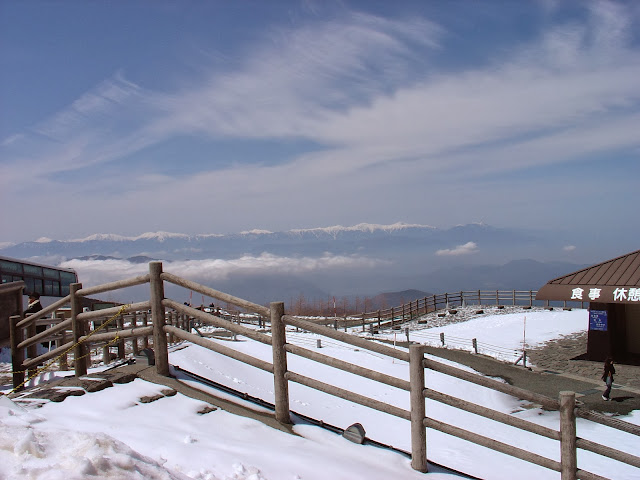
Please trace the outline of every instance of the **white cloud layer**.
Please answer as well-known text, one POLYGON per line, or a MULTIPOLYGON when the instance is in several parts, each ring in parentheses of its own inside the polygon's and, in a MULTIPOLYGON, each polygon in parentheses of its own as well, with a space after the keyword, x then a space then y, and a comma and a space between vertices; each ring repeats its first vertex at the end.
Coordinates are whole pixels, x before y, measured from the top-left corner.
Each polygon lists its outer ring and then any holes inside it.
POLYGON ((459 245, 451 249, 441 249, 436 251, 436 255, 441 256, 457 256, 468 255, 476 253, 479 251, 476 242, 468 242, 462 245, 459 245))
MULTIPOLYGON (((385 263, 381 260, 358 256, 325 255, 317 258, 307 257, 285 257, 264 253, 258 256, 246 255, 232 260, 214 259, 191 260, 181 261, 163 261, 163 271, 171 273, 198 282, 208 282, 225 280, 234 275, 257 274, 279 274, 300 275, 328 271, 335 271, 347 269, 369 269, 385 263)), ((83 286, 87 287, 147 274, 150 270, 147 263, 135 263, 122 259, 88 260, 73 259, 59 263, 62 268, 73 268, 83 280, 83 286)))

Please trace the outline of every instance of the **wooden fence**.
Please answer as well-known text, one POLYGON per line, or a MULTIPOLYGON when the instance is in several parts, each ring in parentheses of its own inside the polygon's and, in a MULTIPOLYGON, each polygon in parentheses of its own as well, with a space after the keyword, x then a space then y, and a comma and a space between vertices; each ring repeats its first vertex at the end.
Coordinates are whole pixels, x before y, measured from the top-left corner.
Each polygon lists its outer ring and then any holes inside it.
POLYGON ((87 350, 91 344, 152 336, 157 373, 169 376, 168 336, 188 341, 273 374, 276 419, 283 423, 291 423, 288 386, 292 382, 407 420, 411 423, 411 465, 416 470, 426 473, 428 440, 425 429, 435 429, 505 454, 560 472, 563 480, 575 479, 600 480, 605 478, 580 468, 577 464, 577 449, 587 450, 639 468, 640 457, 578 437, 576 433, 576 416, 636 435, 640 436, 640 427, 594 412, 577 408, 574 392, 562 392, 557 400, 425 358, 423 345, 411 345, 408 352, 362 338, 305 319, 284 314, 284 302, 274 302, 267 308, 162 271, 161 262, 151 262, 149 275, 84 289, 81 284, 71 284, 70 295, 26 319, 11 317, 11 341, 15 388, 19 388, 24 380, 24 368, 32 369, 44 362, 73 351, 75 375, 81 376, 87 373, 87 350), (548 410, 560 410, 560 423, 558 429, 549 428, 432 390, 425 383, 425 368, 532 402, 548 410), (464 429, 447 424, 426 415, 425 402, 426 398, 558 441, 561 453, 560 462, 464 429), (410 381, 404 380, 287 343, 286 331, 288 325, 409 363, 410 381), (293 354, 409 392, 410 411, 315 379, 287 368, 287 354, 293 354), (165 281, 239 307, 267 320, 271 328, 270 335, 169 299, 164 296, 165 281), (179 318, 196 320, 271 346, 272 362, 262 360, 191 333, 188 321, 168 322, 179 318), (80 312, 79 298, 144 283, 150 283, 150 300, 143 302, 91 312, 80 312), (102 332, 104 323, 94 321, 139 311, 151 311, 152 326, 145 325, 102 332), (66 304, 71 304, 70 318, 63 320, 38 335, 25 334, 35 325, 36 320, 66 304), (34 348, 37 343, 70 328, 73 338, 45 355, 35 356, 34 348), (93 321, 95 330, 89 331, 89 321, 93 321))
MULTIPOLYGON (((529 308, 538 305, 548 308, 552 308, 550 301, 535 301, 537 290, 478 290, 476 291, 463 291, 451 293, 446 293, 423 297, 398 306, 359 314, 344 315, 340 317, 327 317, 323 320, 317 321, 328 326, 333 325, 334 329, 351 327, 361 325, 364 329, 375 330, 385 328, 394 328, 405 322, 413 320, 429 313, 441 310, 453 310, 457 307, 462 307, 475 305, 479 307, 494 305, 500 307, 509 305, 529 308)), ((584 308, 584 302, 571 302, 563 301, 554 303, 563 308, 569 308, 573 306, 584 308)))

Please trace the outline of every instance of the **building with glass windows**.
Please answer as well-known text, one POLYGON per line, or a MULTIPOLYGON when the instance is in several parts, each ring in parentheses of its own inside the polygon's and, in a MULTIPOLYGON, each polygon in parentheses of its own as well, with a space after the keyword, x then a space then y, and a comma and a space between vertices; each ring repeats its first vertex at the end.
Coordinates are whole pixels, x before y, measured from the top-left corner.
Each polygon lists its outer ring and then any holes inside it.
POLYGON ((17 281, 24 281, 25 285, 24 294, 35 291, 43 296, 58 297, 64 297, 69 294, 69 284, 78 282, 77 274, 73 269, 69 269, 45 265, 27 261, 0 256, 0 280, 1 284, 5 284, 17 281))

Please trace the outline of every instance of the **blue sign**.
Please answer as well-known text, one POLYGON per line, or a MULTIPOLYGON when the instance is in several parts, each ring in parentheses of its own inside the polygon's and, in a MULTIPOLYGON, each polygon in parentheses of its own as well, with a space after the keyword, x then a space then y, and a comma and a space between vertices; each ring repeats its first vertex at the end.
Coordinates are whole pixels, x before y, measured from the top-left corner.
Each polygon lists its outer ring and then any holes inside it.
POLYGON ((607 311, 597 310, 589 310, 589 330, 596 331, 608 331, 608 326, 607 328, 608 322, 607 311))

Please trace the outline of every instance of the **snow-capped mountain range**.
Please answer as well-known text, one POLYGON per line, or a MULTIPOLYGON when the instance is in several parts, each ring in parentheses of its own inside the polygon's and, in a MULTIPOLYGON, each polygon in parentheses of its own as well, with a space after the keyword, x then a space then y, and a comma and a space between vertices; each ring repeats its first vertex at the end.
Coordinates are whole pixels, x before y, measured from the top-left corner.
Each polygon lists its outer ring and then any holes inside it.
MULTIPOLYGON (((293 229, 282 233, 299 236, 312 235, 319 237, 327 235, 337 238, 343 232, 362 232, 366 233, 383 232, 394 232, 412 229, 429 229, 436 230, 436 228, 427 225, 411 224, 398 222, 390 225, 361 223, 357 225, 345 227, 340 225, 305 229, 293 229)), ((199 240, 209 238, 220 238, 230 235, 218 234, 202 234, 190 235, 171 232, 159 231, 157 232, 149 232, 136 236, 126 236, 109 233, 96 233, 83 238, 67 240, 62 242, 77 243, 100 241, 108 241, 119 242, 145 240, 155 240, 162 242, 168 239, 199 240)), ((267 236, 278 235, 278 233, 262 229, 253 229, 236 233, 231 236, 267 236)), ((37 243, 50 243, 57 241, 47 237, 41 237, 33 241, 37 243)), ((0 249, 11 246, 16 244, 5 243, 0 245, 0 249)))
POLYGON ((81 281, 96 284, 121 278, 117 271, 123 265, 115 266, 107 262, 123 261, 131 268, 143 269, 149 260, 161 260, 189 278, 242 297, 261 302, 267 298, 291 298, 300 293, 316 297, 328 294, 367 295, 413 288, 434 293, 472 289, 537 289, 549 279, 577 270, 571 267, 604 260, 622 252, 603 253, 585 260, 577 255, 585 249, 566 247, 571 238, 531 230, 500 228, 478 223, 443 229, 426 225, 399 223, 384 225, 362 223, 358 225, 300 229, 278 232, 257 229, 227 234, 212 233, 191 235, 161 231, 145 233, 135 236, 100 233, 77 239, 59 240, 44 238, 12 245, 0 244, 0 256, 27 259, 52 265, 63 264, 77 269, 81 281))
POLYGON ((530 246, 541 240, 531 233, 497 228, 482 224, 461 225, 445 230, 426 225, 396 223, 389 225, 363 224, 348 227, 336 226, 273 232, 265 230, 252 230, 228 234, 201 234, 191 235, 161 231, 132 236, 103 233, 94 234, 81 239, 57 240, 43 237, 33 241, 0 247, 0 255, 22 258, 59 256, 67 259, 90 255, 109 255, 122 258, 143 255, 164 260, 177 260, 211 258, 228 259, 247 254, 256 255, 267 253, 286 256, 299 255, 318 256, 326 253, 367 255, 392 257, 412 251, 424 255, 434 255, 438 250, 449 249, 471 242, 483 247, 486 254, 500 245, 515 248, 526 245, 530 246))

